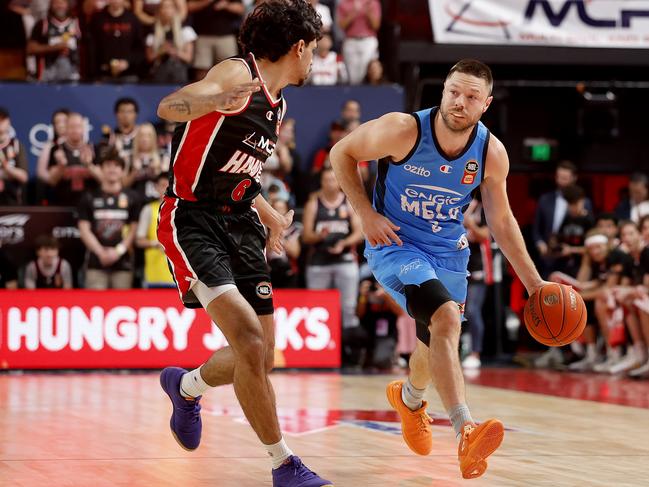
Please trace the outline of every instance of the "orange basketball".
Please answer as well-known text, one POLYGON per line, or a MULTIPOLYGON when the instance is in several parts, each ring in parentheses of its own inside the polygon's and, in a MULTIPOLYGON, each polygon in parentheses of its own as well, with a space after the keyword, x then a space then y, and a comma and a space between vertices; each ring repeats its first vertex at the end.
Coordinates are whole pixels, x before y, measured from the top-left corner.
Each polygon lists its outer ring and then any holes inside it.
POLYGON ((571 286, 555 283, 551 283, 544 286, 529 297, 524 310, 524 319, 528 332, 539 342, 549 346, 562 346, 570 343, 576 339, 582 334, 586 324, 587 312, 583 299, 571 286))

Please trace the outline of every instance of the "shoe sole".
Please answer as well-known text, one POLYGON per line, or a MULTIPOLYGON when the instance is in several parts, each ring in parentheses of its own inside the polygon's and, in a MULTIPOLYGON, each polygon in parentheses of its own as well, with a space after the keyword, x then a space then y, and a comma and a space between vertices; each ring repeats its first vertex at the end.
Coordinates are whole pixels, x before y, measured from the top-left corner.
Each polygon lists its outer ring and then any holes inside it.
MULTIPOLYGON (((196 448, 191 449, 185 446, 180 440, 170 425, 169 427, 172 435, 173 437, 180 447, 186 451, 191 452, 196 450, 196 448)), ((174 408, 173 401, 170 394, 167 392, 162 382, 162 376, 160 376, 160 383, 161 387, 165 393, 169 398, 172 404, 172 415, 173 417, 174 408)))
POLYGON ((401 421, 402 431, 402 436, 405 442, 410 449, 415 453, 422 456, 426 456, 429 455, 430 451, 423 453, 417 451, 409 441, 404 432, 405 431, 404 426, 404 422, 398 409, 394 401, 393 401, 391 392, 392 388, 392 383, 389 383, 386 389, 386 394, 388 401, 391 406, 399 415, 401 421))
POLYGON ((504 437, 504 425, 499 421, 491 421, 491 424, 485 427, 472 442, 474 444, 479 443, 478 447, 474 447, 467 456, 468 460, 460 463, 465 466, 461 469, 463 478, 467 479, 471 479, 479 477, 486 471, 487 465, 486 459, 498 449, 502 442, 504 437))

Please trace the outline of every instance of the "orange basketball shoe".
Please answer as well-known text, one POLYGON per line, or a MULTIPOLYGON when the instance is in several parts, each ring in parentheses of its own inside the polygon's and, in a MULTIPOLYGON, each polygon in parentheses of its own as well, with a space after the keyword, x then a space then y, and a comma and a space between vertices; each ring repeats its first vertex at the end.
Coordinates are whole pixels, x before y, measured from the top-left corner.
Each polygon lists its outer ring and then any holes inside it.
POLYGON ((458 456, 460 463, 460 468, 463 478, 468 479, 476 478, 482 475, 487 469, 487 463, 486 458, 490 456, 501 444, 504 436, 504 429, 503 425, 499 420, 491 419, 477 426, 471 423, 466 423, 463 427, 462 437, 458 449, 458 456))
POLYGON ((400 414, 402 433, 404 440, 410 449, 417 454, 422 455, 428 455, 432 448, 432 433, 431 428, 432 420, 426 412, 427 402, 423 400, 422 407, 415 411, 410 410, 402 400, 402 391, 403 381, 399 380, 391 382, 385 390, 389 404, 400 414))

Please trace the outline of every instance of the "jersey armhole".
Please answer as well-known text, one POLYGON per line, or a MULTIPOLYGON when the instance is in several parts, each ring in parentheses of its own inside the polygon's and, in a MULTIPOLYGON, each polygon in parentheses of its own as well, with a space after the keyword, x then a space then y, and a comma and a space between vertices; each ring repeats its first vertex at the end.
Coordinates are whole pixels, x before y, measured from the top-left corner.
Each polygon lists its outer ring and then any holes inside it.
POLYGON ((414 145, 409 152, 404 158, 399 161, 395 161, 385 158, 392 164, 397 165, 401 165, 408 161, 415 153, 419 147, 421 139, 421 122, 419 117, 416 114, 412 113, 410 115, 415 119, 417 126, 417 138, 414 145))
POLYGON ((480 182, 482 182, 484 179, 486 171, 487 156, 490 138, 491 136, 490 131, 487 130, 487 132, 483 149, 482 157, 481 172, 480 182))

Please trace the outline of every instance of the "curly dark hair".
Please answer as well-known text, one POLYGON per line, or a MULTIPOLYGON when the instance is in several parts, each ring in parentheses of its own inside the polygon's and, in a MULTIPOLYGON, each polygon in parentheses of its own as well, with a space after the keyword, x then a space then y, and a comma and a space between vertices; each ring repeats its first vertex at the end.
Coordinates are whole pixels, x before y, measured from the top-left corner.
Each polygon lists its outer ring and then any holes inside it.
POLYGON ((247 54, 251 52, 257 57, 266 59, 273 62, 289 52, 292 46, 300 40, 304 40, 307 44, 322 37, 322 20, 310 3, 304 0, 269 0, 258 5, 255 9, 246 19, 241 28, 239 36, 239 43, 243 52, 247 54))

